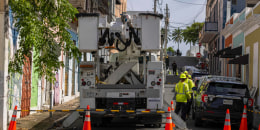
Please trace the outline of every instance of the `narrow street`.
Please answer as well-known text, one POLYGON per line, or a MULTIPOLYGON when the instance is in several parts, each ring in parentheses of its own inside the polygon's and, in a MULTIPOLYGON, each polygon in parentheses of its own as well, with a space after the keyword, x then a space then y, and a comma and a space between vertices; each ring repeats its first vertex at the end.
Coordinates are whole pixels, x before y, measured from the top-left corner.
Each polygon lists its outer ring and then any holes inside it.
MULTIPOLYGON (((103 126, 97 127, 93 126, 92 129, 95 130, 123 130, 121 129, 128 130, 164 130, 164 124, 162 124, 161 128, 151 128, 153 127, 148 128, 141 124, 135 124, 135 120, 131 119, 127 119, 125 118, 123 119, 114 119, 112 123, 107 125, 108 126, 103 126)), ((210 123, 201 127, 195 127, 194 124, 194 120, 190 119, 187 122, 188 129, 197 130, 219 130, 223 129, 223 124, 218 124, 210 123)), ((173 85, 165 85, 165 100, 167 103, 163 104, 167 107, 170 106, 170 103, 174 94, 171 89, 175 86, 173 85)), ((84 119, 80 118, 72 125, 70 126, 71 130, 73 128, 80 130, 82 129, 83 125, 83 120, 84 119)), ((165 122, 166 117, 164 117, 163 122, 165 122)))
POLYGON ((260 130, 260 0, 0 0, 0 124, 0 130, 112 130, 172 130, 172 120, 176 125, 176 130, 219 130, 223 129, 260 130), (174 113, 172 105, 180 113, 181 117, 174 113), (170 103, 174 99, 178 102, 176 106, 170 103), (177 89, 175 94, 175 84, 177 89), (192 113, 187 112, 191 109, 192 113))

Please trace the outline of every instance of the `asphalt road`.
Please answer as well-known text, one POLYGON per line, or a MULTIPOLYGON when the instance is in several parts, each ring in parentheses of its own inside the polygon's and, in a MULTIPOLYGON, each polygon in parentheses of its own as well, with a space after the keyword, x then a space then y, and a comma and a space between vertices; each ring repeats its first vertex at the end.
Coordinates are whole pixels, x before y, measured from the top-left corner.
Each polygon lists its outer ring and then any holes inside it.
MULTIPOLYGON (((100 126, 98 127, 92 126, 92 130, 164 130, 164 124, 159 128, 145 127, 144 125, 135 123, 135 120, 131 119, 114 119, 111 123, 106 125, 107 126, 100 126)), ((206 123, 201 127, 195 127, 194 124, 194 120, 190 119, 185 123, 187 123, 188 129, 197 130, 219 130, 223 129, 224 122, 223 124, 206 123)), ((170 106, 170 103, 174 94, 172 91, 174 86, 172 85, 165 85, 165 101, 164 105, 167 107, 170 106)), ((83 120, 84 119, 80 118, 78 120, 74 122, 70 129, 78 130, 82 130, 83 124, 83 120)), ((165 119, 163 119, 163 122, 165 122, 165 119)), ((163 118, 165 118, 164 116, 163 118)))

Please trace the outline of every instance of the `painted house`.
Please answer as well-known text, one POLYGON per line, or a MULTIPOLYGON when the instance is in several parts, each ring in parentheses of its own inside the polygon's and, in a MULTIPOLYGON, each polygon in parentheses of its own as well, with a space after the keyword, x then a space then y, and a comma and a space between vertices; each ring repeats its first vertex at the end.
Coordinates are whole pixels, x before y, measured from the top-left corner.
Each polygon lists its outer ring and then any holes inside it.
MULTIPOLYGON (((260 24, 259 26, 260 20, 260 2, 258 2, 258 3, 246 16, 246 21, 245 21, 243 29, 245 33, 244 32, 245 40, 245 48, 244 53, 249 55, 248 60, 249 61, 248 65, 245 69, 246 73, 249 75, 248 82, 250 88, 252 87, 260 88, 260 82, 259 84, 260 78, 260 74, 259 76, 260 70, 259 62, 260 60, 260 56, 259 58, 260 52, 259 54, 260 47, 259 42, 260 44, 260 24)), ((260 98, 259 91, 258 91, 255 98, 256 100, 256 105, 259 106, 260 106, 260 98)))
POLYGON ((206 11, 206 17, 204 26, 200 33, 199 37, 199 41, 202 43, 208 44, 208 48, 206 48, 208 55, 209 72, 210 74, 221 75, 233 75, 232 71, 233 66, 226 66, 228 59, 226 58, 221 58, 220 55, 223 51, 226 51, 224 49, 233 42, 233 36, 231 39, 231 36, 226 36, 226 37, 222 34, 222 30, 231 25, 234 23, 234 16, 232 20, 231 16, 236 13, 240 13, 246 7, 252 7, 259 1, 257 0, 207 0, 206 11), (228 42, 230 43, 224 43, 226 42, 224 41, 228 42))
MULTIPOLYGON (((33 61, 34 61, 33 56, 37 55, 33 50, 32 57, 27 57, 23 69, 23 74, 13 73, 9 73, 8 88, 8 107, 7 105, 8 111, 8 120, 11 120, 12 111, 15 105, 17 105, 19 109, 27 110, 32 109, 42 109, 42 106, 49 105, 50 101, 49 96, 49 85, 46 81, 44 77, 40 78, 38 73, 34 71, 35 69, 33 61)), ((59 70, 56 74, 56 83, 52 85, 53 87, 53 104, 56 105, 70 100, 79 96, 78 85, 78 62, 74 59, 69 59, 67 55, 60 55, 60 61, 64 61, 67 66, 59 70), (68 78, 65 80, 64 76, 66 73, 68 78), (65 82, 67 83, 65 86, 65 82)), ((8 62, 10 61, 16 52, 19 47, 18 40, 19 33, 14 26, 13 14, 10 8, 9 13, 8 44, 8 62)), ((77 47, 78 45, 78 37, 76 31, 68 30, 71 35, 71 38, 77 47)), ((26 116, 30 114, 29 112, 21 112, 23 113, 18 113, 18 117, 22 117, 26 116)))
MULTIPOLYGON (((222 75, 236 77, 241 78, 241 81, 245 83, 246 84, 248 83, 248 79, 249 77, 244 75, 245 73, 244 69, 247 65, 249 63, 239 62, 234 62, 236 59, 236 61, 240 58, 241 60, 241 56, 244 56, 245 44, 244 32, 242 28, 244 25, 246 19, 246 15, 248 15, 252 9, 252 8, 247 7, 240 13, 235 13, 227 23, 231 23, 230 22, 231 19, 233 22, 233 24, 230 24, 223 29, 222 33, 226 38, 231 35, 232 35, 232 44, 229 46, 231 47, 229 51, 231 56, 229 56, 229 60, 227 57, 226 60, 227 62, 223 64, 224 68, 223 66, 224 71, 223 71, 222 75), (228 68, 230 69, 225 69, 228 68)), ((225 44, 228 44, 229 41, 227 39, 227 43, 226 41, 225 44)))
MULTIPOLYGON (((242 82, 248 85, 250 91, 254 88, 260 88, 259 80, 260 80, 259 74, 260 72, 259 67, 260 69, 259 63, 260 59, 259 55, 260 55, 259 51, 260 47, 259 48, 260 38, 260 1, 254 7, 250 8, 246 8, 238 14, 233 14, 230 18, 226 23, 226 27, 223 29, 222 33, 225 38, 225 47, 220 55, 225 61, 223 64, 224 71, 221 75, 237 77, 241 78, 242 82)), ((260 106, 260 96, 258 90, 254 98, 255 100, 255 105, 260 106)))

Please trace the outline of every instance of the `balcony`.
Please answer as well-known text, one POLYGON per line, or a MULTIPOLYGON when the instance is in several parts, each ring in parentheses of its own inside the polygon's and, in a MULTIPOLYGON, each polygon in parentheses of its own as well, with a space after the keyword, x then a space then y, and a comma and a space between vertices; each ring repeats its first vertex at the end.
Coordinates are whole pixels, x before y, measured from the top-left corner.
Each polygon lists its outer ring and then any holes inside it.
POLYGON ((218 33, 218 23, 216 22, 205 22, 203 27, 199 34, 199 40, 200 38, 199 42, 204 43, 209 43, 218 33))

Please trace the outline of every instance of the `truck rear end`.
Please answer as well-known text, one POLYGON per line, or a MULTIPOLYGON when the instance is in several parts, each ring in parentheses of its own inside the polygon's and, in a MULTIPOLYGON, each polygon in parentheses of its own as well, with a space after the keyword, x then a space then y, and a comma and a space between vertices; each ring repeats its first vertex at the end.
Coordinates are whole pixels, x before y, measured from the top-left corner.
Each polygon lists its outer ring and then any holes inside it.
MULTIPOLYGON (((87 13, 78 15, 79 27, 79 51, 90 54, 92 58, 91 60, 84 60, 80 62, 79 76, 80 82, 80 108, 85 109, 90 104, 92 121, 97 123, 95 124, 109 123, 114 117, 131 118, 137 119, 140 123, 147 124, 161 124, 161 111, 163 107, 164 81, 164 66, 163 61, 159 61, 157 57, 158 52, 162 51, 161 44, 161 30, 160 23, 163 16, 162 15, 145 12, 133 12, 124 12, 121 17, 112 22, 108 23, 106 16, 99 16, 99 14, 91 14, 87 13)), ((89 59, 85 57, 82 59, 89 59)))

